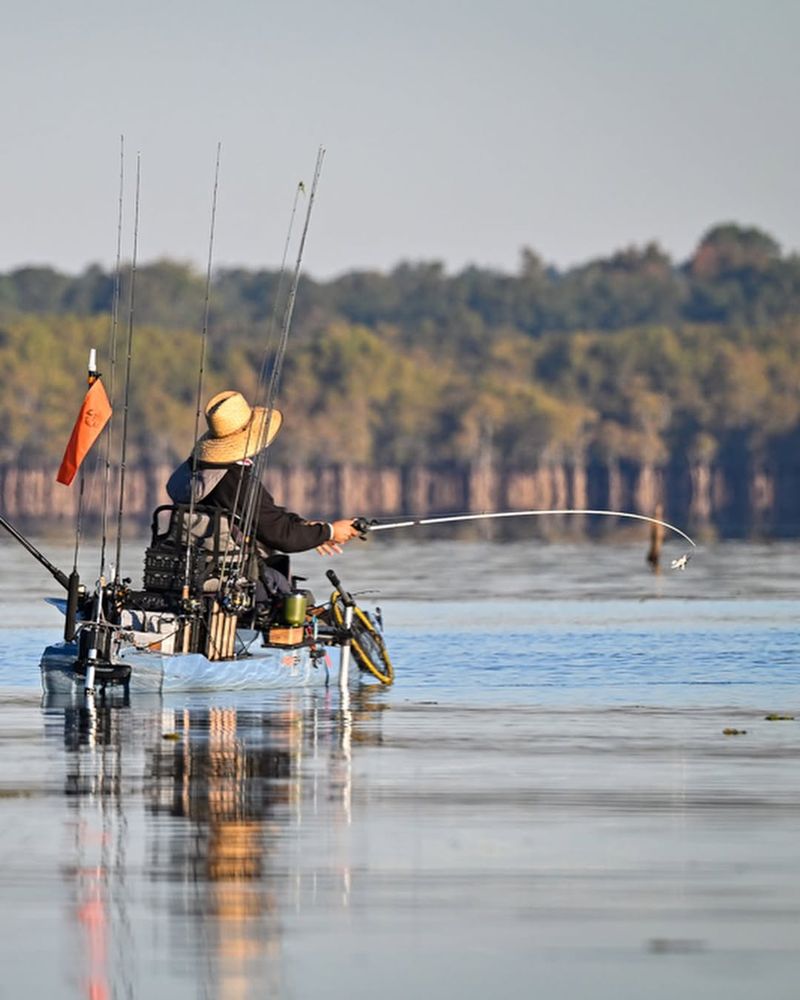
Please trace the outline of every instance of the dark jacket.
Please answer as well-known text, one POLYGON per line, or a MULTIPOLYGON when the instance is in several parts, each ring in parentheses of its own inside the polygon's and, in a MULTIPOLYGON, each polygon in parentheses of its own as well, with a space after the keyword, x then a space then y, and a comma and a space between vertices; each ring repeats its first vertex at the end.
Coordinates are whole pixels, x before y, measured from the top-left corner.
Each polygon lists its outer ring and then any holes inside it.
MULTIPOLYGON (((254 526, 257 541, 267 549, 290 553, 313 549, 330 538, 330 526, 326 523, 310 523, 297 514, 277 505, 268 491, 259 482, 256 486, 254 526)), ((235 464, 225 467, 207 465, 199 463, 194 502, 221 509, 230 517, 235 505, 238 513, 242 511, 252 474, 252 466, 235 464)), ((173 473, 167 487, 171 499, 177 503, 190 503, 191 462, 187 461, 173 473)))

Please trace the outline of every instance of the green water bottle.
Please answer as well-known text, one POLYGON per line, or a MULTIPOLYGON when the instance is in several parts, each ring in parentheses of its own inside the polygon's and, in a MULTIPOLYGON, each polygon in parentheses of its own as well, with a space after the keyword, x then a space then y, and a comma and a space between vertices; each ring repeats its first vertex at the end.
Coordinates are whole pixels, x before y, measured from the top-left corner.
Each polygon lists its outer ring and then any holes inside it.
POLYGON ((284 600, 283 614, 285 625, 292 627, 303 625, 305 619, 307 600, 306 594, 295 592, 287 595, 284 600))

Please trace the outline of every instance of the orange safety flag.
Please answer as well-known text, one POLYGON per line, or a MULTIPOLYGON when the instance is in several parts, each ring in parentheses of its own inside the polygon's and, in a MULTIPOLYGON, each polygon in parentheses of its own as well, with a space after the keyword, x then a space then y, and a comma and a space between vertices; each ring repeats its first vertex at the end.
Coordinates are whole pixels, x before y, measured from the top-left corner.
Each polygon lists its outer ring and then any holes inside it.
POLYGON ((71 484, 79 467, 111 416, 112 409, 102 383, 98 378, 87 391, 60 466, 57 476, 57 481, 65 485, 71 484))

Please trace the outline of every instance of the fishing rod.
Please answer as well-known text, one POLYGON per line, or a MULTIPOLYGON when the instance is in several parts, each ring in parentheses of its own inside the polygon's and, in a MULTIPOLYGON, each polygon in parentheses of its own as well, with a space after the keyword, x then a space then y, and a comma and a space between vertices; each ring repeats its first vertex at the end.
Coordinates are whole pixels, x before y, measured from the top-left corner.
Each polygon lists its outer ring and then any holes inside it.
POLYGON ((135 286, 137 261, 139 226, 140 184, 141 175, 140 164, 141 156, 137 154, 133 243, 129 301, 127 354, 125 380, 119 484, 119 497, 117 529, 115 575, 114 581, 118 586, 120 579, 122 528, 124 505, 124 491, 125 483, 130 383, 134 326, 135 286))
MULTIPOLYGON (((258 380, 258 394, 267 383, 267 371, 271 344, 277 321, 277 316, 286 275, 286 267, 300 194, 305 194, 305 186, 302 180, 297 183, 291 211, 276 289, 273 301, 273 305, 269 321, 267 343, 258 380)), ((256 402, 261 402, 259 394, 256 402)), ((266 402, 268 392, 264 397, 266 402)))
POLYGON ((111 447, 116 384, 117 350, 121 281, 121 250, 123 222, 124 170, 124 135, 120 135, 119 178, 116 251, 109 334, 109 356, 110 366, 109 399, 111 408, 105 445, 105 463, 102 496, 100 571, 99 575, 102 587, 106 574, 106 554, 111 467, 111 447))
MULTIPOLYGON (((579 515, 602 516, 633 519, 660 526, 675 533, 688 542, 692 549, 696 549, 696 543, 679 528, 665 521, 649 516, 630 512, 599 509, 580 509, 538 509, 515 511, 472 513, 462 513, 450 515, 427 517, 413 517, 399 520, 370 519, 363 517, 357 518, 352 522, 363 538, 370 532, 437 524, 535 516, 558 515, 579 515)), ((692 555, 691 550, 671 562, 671 569, 684 569, 692 555)))
POLYGON ((69 642, 74 638, 76 617, 81 590, 79 578, 76 568, 68 575, 59 569, 52 563, 24 536, 6 519, 0 514, 0 525, 34 557, 53 577, 67 592, 64 634, 65 641, 69 642))
MULTIPOLYGON (((239 556, 237 570, 240 575, 248 554, 246 550, 254 544, 251 536, 256 514, 256 497, 267 462, 266 442, 273 413, 291 326, 307 236, 326 149, 320 145, 317 154, 315 168, 296 258, 293 276, 284 313, 281 334, 273 364, 265 402, 266 418, 257 443, 258 449, 251 470, 250 480, 243 500, 242 531, 245 541, 251 544, 242 546, 239 556)), ((298 189, 298 193, 305 188, 301 185, 298 189)))
MULTIPOLYGON (((325 148, 320 146, 317 153, 316 164, 297 255, 292 283, 290 289, 285 312, 279 349, 274 363, 268 388, 267 403, 269 410, 273 410, 279 382, 294 310, 306 240, 325 154, 325 148)), ((265 457, 262 450, 260 457, 265 457)))
MULTIPOLYGON (((266 401, 265 387, 269 358, 275 334, 278 310, 286 272, 287 261, 300 193, 305 193, 304 183, 300 181, 296 188, 291 211, 271 314, 267 327, 267 336, 263 359, 258 378, 254 403, 258 406, 262 400, 266 401)), ((231 525, 237 521, 242 485, 242 477, 238 479, 231 514, 231 525)), ((228 559, 234 540, 234 533, 229 531, 222 560, 222 568, 228 565, 228 559)), ((238 576, 243 562, 243 558, 237 560, 234 576, 238 576)), ((249 450, 250 444, 251 426, 245 444, 245 451, 249 450)), ((221 587, 225 582, 223 578, 221 587)))
POLYGON ((58 568, 52 563, 24 536, 4 517, 0 514, 0 525, 34 557, 41 565, 47 569, 54 578, 65 590, 69 590, 70 586, 70 577, 58 568))
POLYGON ((314 173, 296 258, 293 276, 285 309, 280 339, 273 364, 265 402, 267 413, 254 463, 249 490, 249 496, 245 496, 245 505, 243 521, 243 530, 246 538, 250 536, 255 516, 255 499, 259 485, 267 464, 266 440, 274 409, 294 310, 306 240, 326 149, 320 145, 318 150, 314 173))
MULTIPOLYGON (((198 378, 194 434, 194 440, 197 441, 199 434, 200 415, 202 406, 205 360, 208 335, 210 300, 210 291, 217 204, 221 147, 221 141, 217 144, 208 249, 200 359, 198 378)), ((190 482, 189 517, 190 531, 194 521, 198 460, 196 447, 192 453, 192 462, 190 482)), ((192 539, 189 532, 187 538, 184 573, 183 599, 188 600, 191 569, 192 539)))

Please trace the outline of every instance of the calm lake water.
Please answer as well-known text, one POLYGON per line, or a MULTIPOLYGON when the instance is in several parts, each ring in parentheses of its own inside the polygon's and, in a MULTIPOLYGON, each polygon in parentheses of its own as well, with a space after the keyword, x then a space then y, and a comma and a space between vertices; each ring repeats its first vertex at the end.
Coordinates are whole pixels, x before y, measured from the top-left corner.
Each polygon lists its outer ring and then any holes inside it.
MULTIPOLYGON (((335 564, 346 585, 382 606, 398 680, 390 690, 364 684, 343 712, 336 693, 262 693, 146 699, 94 708, 42 703, 37 657, 62 628, 58 614, 40 599, 58 592, 45 572, 12 541, 0 541, 0 997, 117 998, 408 997, 795 998, 800 965, 800 731, 799 544, 729 544, 700 549, 685 572, 649 573, 642 542, 595 545, 425 541, 395 544, 384 536, 350 548, 335 564)), ((307 554, 294 562, 320 596, 326 563, 307 554)), ((71 568, 71 550, 43 542, 41 547, 60 567, 71 568)), ((142 546, 129 545, 124 563, 139 582, 142 546)), ((81 562, 91 580, 97 557, 88 550, 81 562)))

